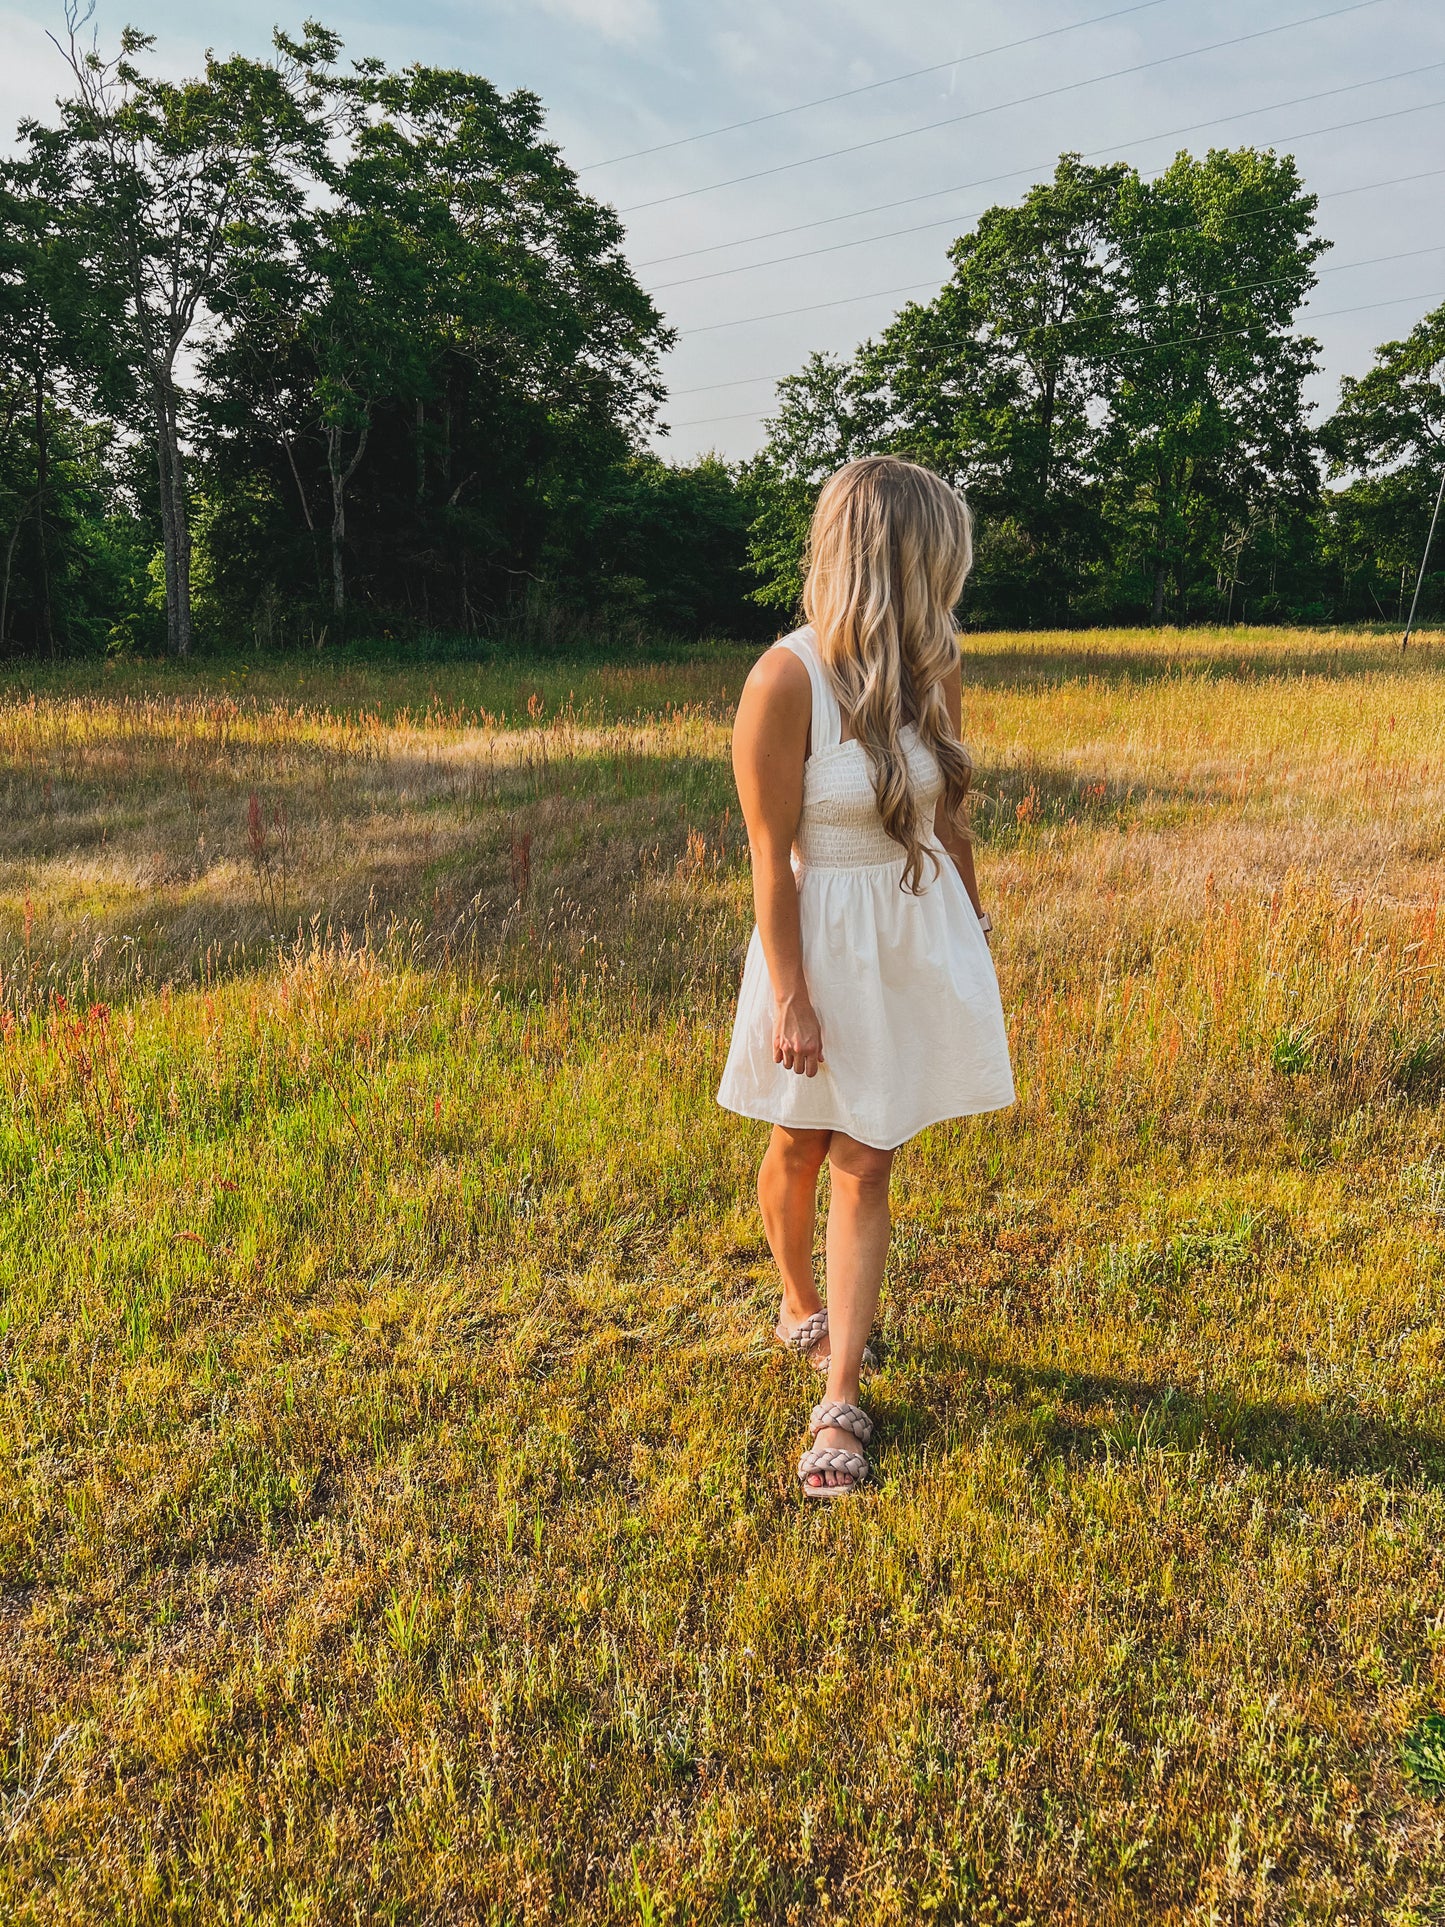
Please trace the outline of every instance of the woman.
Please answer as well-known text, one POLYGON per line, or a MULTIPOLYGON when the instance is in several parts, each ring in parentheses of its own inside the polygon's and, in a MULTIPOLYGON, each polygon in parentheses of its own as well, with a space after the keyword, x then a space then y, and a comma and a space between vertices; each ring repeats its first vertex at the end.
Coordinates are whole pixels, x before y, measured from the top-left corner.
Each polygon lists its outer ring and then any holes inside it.
POLYGON ((1007 1106, 1014 1097, 1005 1028, 963 813, 972 765, 960 741, 961 673, 954 615, 972 559, 971 524, 965 501, 930 471, 893 457, 873 457, 846 464, 824 486, 814 512, 802 605, 809 624, 766 651, 747 679, 737 713, 732 758, 751 849, 756 916, 719 1103, 774 1127, 757 1182, 763 1221, 784 1289, 776 1337, 828 1376, 797 1473, 808 1498, 831 1500, 856 1490, 867 1477, 872 1423, 858 1405, 859 1380, 890 1241, 889 1180, 895 1148, 932 1122, 1007 1106), (826 1235, 827 1307, 821 1307, 812 1272, 817 1177, 826 1159, 832 1181, 826 1235))

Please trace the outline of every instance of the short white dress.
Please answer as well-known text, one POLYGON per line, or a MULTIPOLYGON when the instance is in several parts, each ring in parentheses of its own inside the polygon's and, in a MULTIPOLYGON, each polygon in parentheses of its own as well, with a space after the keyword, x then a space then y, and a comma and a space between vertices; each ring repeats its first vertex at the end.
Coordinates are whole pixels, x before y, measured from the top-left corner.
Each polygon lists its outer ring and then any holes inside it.
POLYGON ((804 973, 822 1032, 823 1063, 812 1079, 774 1063, 774 999, 757 927, 748 947, 731 1045, 716 1101, 734 1113, 796 1129, 837 1129, 872 1147, 890 1150, 935 1121, 1007 1107, 1015 1099, 1006 1030, 990 949, 955 866, 932 834, 932 817, 943 784, 937 762, 909 725, 903 733, 910 775, 938 868, 926 862, 918 896, 900 887, 905 853, 882 827, 867 753, 858 740, 841 740, 841 709, 809 626, 779 641, 806 665, 812 686, 811 740, 793 862, 798 885, 804 973))

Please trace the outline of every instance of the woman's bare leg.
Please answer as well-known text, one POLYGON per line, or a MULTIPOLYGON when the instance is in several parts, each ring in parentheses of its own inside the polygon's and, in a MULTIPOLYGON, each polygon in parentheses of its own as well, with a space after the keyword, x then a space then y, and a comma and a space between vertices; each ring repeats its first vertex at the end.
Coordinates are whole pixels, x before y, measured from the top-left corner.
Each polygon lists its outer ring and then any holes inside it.
MULTIPOLYGON (((894 1151, 873 1149, 839 1132, 833 1132, 828 1147, 832 1194, 827 1223, 827 1272, 831 1358, 825 1399, 857 1404, 862 1355, 876 1314, 891 1232, 889 1185, 894 1151)), ((830 1427, 819 1434, 815 1444, 859 1450, 852 1434, 830 1427)), ((812 1474, 809 1483, 815 1486, 848 1482, 844 1474, 812 1474)))
MULTIPOLYGON (((793 1131, 776 1124, 758 1174, 758 1196, 768 1242, 782 1279, 784 1329, 793 1330, 819 1306, 812 1259, 816 1220, 817 1178, 828 1152, 830 1132, 813 1130, 793 1131)), ((813 1351, 818 1358, 827 1357, 827 1339, 822 1339, 813 1351)))

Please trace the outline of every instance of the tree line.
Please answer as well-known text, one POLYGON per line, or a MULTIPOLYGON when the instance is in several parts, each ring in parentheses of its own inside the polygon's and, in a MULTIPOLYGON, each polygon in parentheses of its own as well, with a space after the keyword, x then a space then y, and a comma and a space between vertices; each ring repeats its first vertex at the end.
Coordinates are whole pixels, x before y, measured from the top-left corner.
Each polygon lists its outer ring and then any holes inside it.
MULTIPOLYGON (((1180 157, 1157 180, 1069 157, 1017 206, 993 208, 953 246, 949 282, 848 357, 817 355, 781 383, 763 451, 750 462, 667 463, 648 449, 666 395, 660 365, 674 333, 630 270, 616 213, 585 194, 545 130, 540 100, 457 71, 343 60, 338 36, 312 22, 262 60, 209 56, 199 77, 175 83, 149 69, 150 38, 130 29, 106 58, 69 13, 68 84, 52 120, 23 122, 18 155, 0 165, 0 651, 190 650, 194 639, 313 643, 356 627, 549 637, 759 634, 796 605, 802 540, 817 483, 849 455, 893 449, 926 461, 969 489, 980 534, 969 620, 1021 626, 1094 620, 1393 619, 1420 548, 1445 442, 1445 308, 1384 349, 1319 428, 1304 403, 1319 349, 1295 321, 1326 246, 1292 159, 1249 149, 1180 157)), ((1445 566, 1432 574, 1425 610, 1439 610, 1445 566)))
MULTIPOLYGON (((755 505, 751 550, 763 598, 781 608, 795 601, 798 551, 817 484, 838 462, 863 453, 894 451, 925 461, 967 488, 979 521, 978 562, 968 601, 971 621, 1014 627, 1091 621, 1398 620, 1413 583, 1445 454, 1445 307, 1381 350, 1367 375, 1344 379, 1337 408, 1321 426, 1312 425, 1304 385, 1318 367, 1319 344, 1296 325, 1326 243, 1292 157, 1247 148, 1178 158, 1152 181, 1123 163, 1093 168, 1070 155, 1016 206, 991 208, 951 249, 952 275, 933 301, 910 305, 852 357, 817 355, 782 384, 766 447, 748 477, 755 505)), ((1421 608, 1442 608, 1445 567, 1440 556, 1421 608)))
POLYGON ((730 469, 713 460, 675 468, 646 453, 672 333, 630 269, 614 211, 586 195, 544 131, 540 100, 459 71, 342 61, 338 36, 311 22, 298 39, 278 32, 270 60, 209 56, 200 77, 178 84, 149 71, 150 38, 128 29, 112 59, 82 41, 83 16, 69 14, 68 86, 53 124, 23 123, 19 157, 0 166, 0 640, 5 649, 166 647, 185 655, 196 631, 285 639, 341 632, 350 618, 474 632, 506 616, 562 608, 605 625, 716 632, 758 618, 744 583, 745 508, 730 469))

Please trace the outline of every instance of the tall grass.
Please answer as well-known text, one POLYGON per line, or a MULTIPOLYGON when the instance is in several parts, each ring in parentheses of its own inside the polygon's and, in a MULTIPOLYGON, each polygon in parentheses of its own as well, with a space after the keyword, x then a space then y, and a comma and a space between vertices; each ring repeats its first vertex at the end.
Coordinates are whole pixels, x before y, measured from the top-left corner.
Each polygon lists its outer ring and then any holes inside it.
POLYGON ((17 1920, 1428 1922, 1445 1906, 1445 1812, 1410 1762, 1442 1701, 1445 1504, 1445 987, 1437 905, 1445 862, 1445 714, 1437 653, 1399 658, 1382 640, 1239 633, 971 639, 966 710, 980 774, 975 818, 1020 1086, 1012 1112, 936 1128, 903 1153, 871 1408, 879 1422, 877 1489, 815 1517, 791 1475, 812 1390, 767 1341, 776 1288, 750 1196, 759 1133, 712 1105, 751 908, 725 743, 745 655, 645 669, 312 667, 296 690, 277 669, 126 672, 15 688, 0 713, 0 1911, 17 1920))

